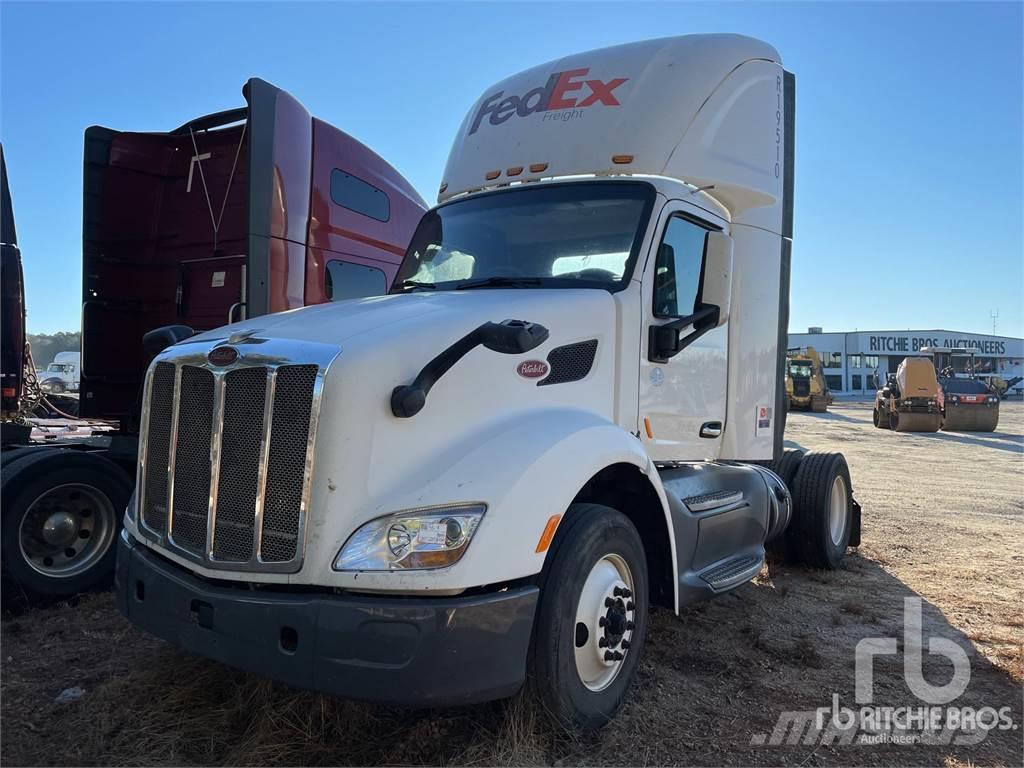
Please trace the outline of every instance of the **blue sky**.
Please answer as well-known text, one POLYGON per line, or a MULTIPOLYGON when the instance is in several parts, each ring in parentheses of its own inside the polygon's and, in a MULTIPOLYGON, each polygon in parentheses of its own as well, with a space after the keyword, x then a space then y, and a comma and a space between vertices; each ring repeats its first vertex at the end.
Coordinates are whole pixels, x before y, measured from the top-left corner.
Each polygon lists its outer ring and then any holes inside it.
POLYGON ((755 35, 775 45, 798 80, 796 207, 791 330, 822 324, 828 330, 925 328, 991 332, 990 310, 999 310, 998 333, 1024 336, 1024 166, 1022 162, 1022 5, 1018 3, 759 3, 755 4, 555 3, 320 3, 72 4, 3 2, 0 6, 0 135, 4 143, 25 264, 30 331, 43 333, 79 327, 82 134, 91 123, 132 130, 170 130, 191 117, 243 104, 239 88, 249 76, 260 76, 292 92, 313 113, 366 142, 406 175, 428 201, 433 200, 454 131, 468 106, 492 81, 572 51, 671 34, 726 31, 755 35))

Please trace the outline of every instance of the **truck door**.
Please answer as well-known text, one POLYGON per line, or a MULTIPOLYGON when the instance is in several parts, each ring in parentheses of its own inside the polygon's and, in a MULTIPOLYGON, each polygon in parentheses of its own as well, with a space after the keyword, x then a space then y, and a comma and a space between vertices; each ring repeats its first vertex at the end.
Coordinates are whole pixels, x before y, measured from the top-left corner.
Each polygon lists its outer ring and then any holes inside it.
MULTIPOLYGON (((639 392, 639 433, 654 461, 715 459, 719 457, 727 413, 727 322, 704 333, 676 354, 663 361, 651 360, 651 329, 693 314, 699 308, 703 287, 708 233, 721 228, 705 219, 701 209, 676 201, 668 204, 662 213, 644 271, 643 284, 643 338, 641 348, 639 392)), ((685 337, 691 330, 683 329, 680 337, 685 337)))

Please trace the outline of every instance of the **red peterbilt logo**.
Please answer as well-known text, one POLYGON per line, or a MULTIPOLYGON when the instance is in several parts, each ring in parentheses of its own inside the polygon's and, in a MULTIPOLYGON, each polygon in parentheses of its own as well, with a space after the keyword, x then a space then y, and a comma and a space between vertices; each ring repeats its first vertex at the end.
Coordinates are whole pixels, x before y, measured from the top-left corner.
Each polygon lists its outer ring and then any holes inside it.
POLYGON ((621 106, 613 92, 630 78, 615 78, 606 82, 598 79, 584 79, 589 71, 588 67, 550 74, 545 85, 531 89, 521 96, 513 95, 506 97, 503 90, 490 96, 482 103, 473 119, 468 135, 476 133, 485 115, 489 115, 488 122, 492 125, 500 125, 515 115, 525 117, 533 113, 574 108, 585 108, 599 103, 608 106, 621 106), (584 95, 584 87, 590 92, 584 95))
POLYGON ((235 348, 228 346, 223 346, 215 348, 209 352, 207 358, 210 364, 217 366, 225 366, 230 365, 237 361, 239 356, 238 352, 235 348))
POLYGON ((519 364, 516 370, 519 376, 529 379, 537 379, 546 375, 550 369, 546 362, 538 360, 527 360, 519 364))

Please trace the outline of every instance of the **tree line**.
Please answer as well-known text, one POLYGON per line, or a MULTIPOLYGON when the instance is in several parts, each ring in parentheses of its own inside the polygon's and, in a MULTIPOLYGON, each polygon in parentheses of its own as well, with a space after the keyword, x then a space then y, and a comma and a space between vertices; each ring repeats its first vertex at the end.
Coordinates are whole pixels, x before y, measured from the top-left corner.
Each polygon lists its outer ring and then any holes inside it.
POLYGON ((80 351, 80 332, 59 332, 54 334, 27 334, 27 338, 32 350, 33 361, 38 369, 44 369, 54 358, 57 353, 67 351, 80 351))

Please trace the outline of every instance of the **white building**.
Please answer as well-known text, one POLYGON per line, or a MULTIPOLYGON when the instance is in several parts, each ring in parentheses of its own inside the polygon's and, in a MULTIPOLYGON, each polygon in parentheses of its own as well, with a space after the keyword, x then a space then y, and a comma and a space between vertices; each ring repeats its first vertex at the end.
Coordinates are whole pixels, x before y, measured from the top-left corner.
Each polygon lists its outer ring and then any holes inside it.
MULTIPOLYGON (((976 353, 975 363, 977 372, 996 374, 1007 380, 1024 375, 1024 339, 1011 337, 938 330, 823 332, 821 328, 812 327, 805 333, 789 333, 788 347, 792 348, 812 346, 820 354, 830 390, 839 394, 869 394, 875 392, 877 381, 884 381, 887 373, 896 371, 898 365, 906 356, 918 354, 921 348, 931 346, 962 347, 973 349, 976 353)), ((1019 394, 1024 388, 1024 380, 1014 385, 1011 391, 1019 394)))

